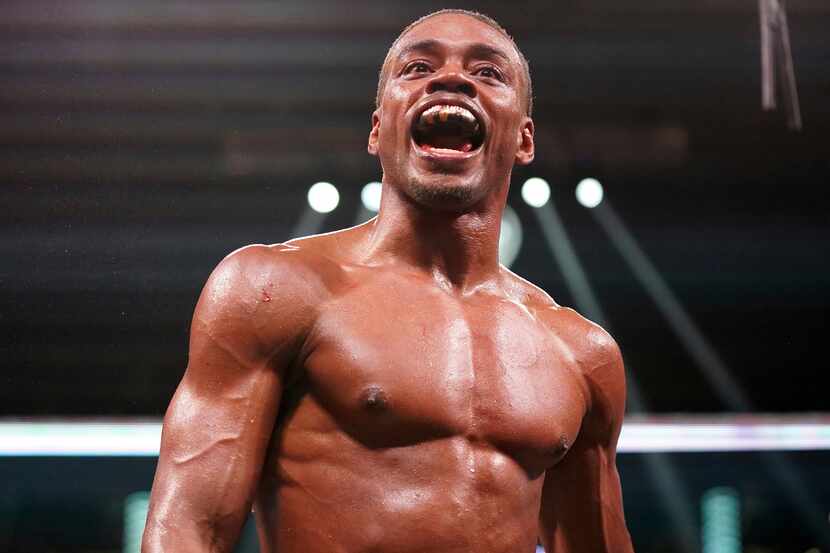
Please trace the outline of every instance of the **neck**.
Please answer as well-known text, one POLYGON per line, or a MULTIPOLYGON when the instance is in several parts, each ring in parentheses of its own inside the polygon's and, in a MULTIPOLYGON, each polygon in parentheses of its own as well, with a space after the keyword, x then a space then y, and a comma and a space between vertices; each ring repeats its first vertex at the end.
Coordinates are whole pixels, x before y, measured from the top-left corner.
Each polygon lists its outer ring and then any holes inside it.
POLYGON ((370 227, 365 253, 367 259, 379 263, 388 262, 405 263, 429 275, 443 286, 463 292, 493 282, 499 274, 498 245, 502 213, 506 200, 507 186, 502 187, 471 208, 462 212, 443 212, 422 206, 407 198, 393 186, 384 181, 381 206, 377 217, 370 227))

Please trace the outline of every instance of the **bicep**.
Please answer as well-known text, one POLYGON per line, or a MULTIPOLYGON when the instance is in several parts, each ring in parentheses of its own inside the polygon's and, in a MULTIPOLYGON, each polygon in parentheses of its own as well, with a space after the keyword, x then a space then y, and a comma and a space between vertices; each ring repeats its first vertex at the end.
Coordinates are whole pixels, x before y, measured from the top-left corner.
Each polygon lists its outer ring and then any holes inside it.
POLYGON ((630 550, 630 541, 624 519, 620 483, 613 451, 586 440, 580 443, 582 436, 559 465, 548 470, 545 477, 540 515, 541 539, 548 553, 574 551, 621 552, 630 550))
MULTIPOLYGON (((279 402, 280 384, 275 372, 266 368, 251 370, 227 383, 192 362, 177 390, 165 416, 159 462, 153 489, 153 508, 163 510, 175 506, 190 514, 194 520, 217 525, 241 523, 248 509, 268 446, 279 402), (210 374, 197 374, 202 371, 210 374)), ((200 365, 204 360, 195 360, 200 365)))
POLYGON ((540 516, 541 537, 548 553, 574 551, 631 552, 632 548, 624 517, 620 481, 616 464, 616 448, 624 415, 625 395, 625 378, 621 355, 617 346, 610 337, 602 333, 595 362, 585 374, 591 398, 591 405, 584 419, 580 433, 572 448, 561 462, 547 471, 544 483, 540 516))
POLYGON ((185 542, 207 540, 222 544, 225 550, 235 540, 250 507, 270 440, 281 394, 281 370, 274 361, 274 351, 265 343, 254 324, 257 306, 248 299, 243 280, 228 267, 215 271, 202 293, 192 323, 188 366, 165 415, 159 460, 151 498, 147 540, 162 539, 172 526, 176 529, 168 534, 194 534, 181 536, 185 542))

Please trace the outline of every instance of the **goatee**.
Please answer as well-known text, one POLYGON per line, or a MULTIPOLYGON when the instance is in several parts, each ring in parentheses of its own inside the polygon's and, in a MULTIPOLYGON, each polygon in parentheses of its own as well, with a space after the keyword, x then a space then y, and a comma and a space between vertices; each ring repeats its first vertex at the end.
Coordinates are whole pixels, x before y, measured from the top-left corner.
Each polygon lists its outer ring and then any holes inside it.
POLYGON ((418 203, 432 207, 449 209, 468 206, 473 202, 474 196, 474 187, 466 185, 460 185, 438 184, 426 185, 416 179, 411 179, 407 188, 410 196, 418 203))

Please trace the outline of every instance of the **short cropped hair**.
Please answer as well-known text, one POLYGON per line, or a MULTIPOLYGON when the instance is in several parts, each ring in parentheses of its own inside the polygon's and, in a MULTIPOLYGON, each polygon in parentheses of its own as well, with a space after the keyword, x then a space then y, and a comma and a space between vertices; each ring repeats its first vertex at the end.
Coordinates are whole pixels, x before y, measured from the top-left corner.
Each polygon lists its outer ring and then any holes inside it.
POLYGON ((376 109, 380 106, 381 97, 389 77, 389 67, 392 52, 403 37, 412 29, 426 20, 436 16, 447 14, 459 14, 474 18, 483 22, 499 32, 511 42, 521 61, 526 87, 525 92, 528 116, 532 115, 533 101, 532 83, 528 61, 510 34, 494 19, 484 14, 470 10, 449 8, 436 11, 423 16, 406 26, 397 37, 389 49, 380 70, 375 102, 376 109))

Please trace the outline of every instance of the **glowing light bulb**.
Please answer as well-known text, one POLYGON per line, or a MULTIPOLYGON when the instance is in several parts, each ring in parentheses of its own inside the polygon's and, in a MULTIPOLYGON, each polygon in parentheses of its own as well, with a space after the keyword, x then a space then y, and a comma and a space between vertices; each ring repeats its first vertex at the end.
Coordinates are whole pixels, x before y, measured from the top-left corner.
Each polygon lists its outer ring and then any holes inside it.
POLYGON ((330 213, 338 206, 340 197, 337 188, 329 182, 317 182, 308 189, 307 199, 310 207, 315 211, 319 213, 330 213))
POLYGON ((510 267, 517 257, 521 248, 523 235, 521 222, 518 216, 510 206, 506 205, 503 213, 499 239, 499 262, 506 266, 510 267))
POLYGON ((364 186, 361 192, 361 200, 363 205, 368 211, 375 212, 379 211, 382 189, 382 184, 379 182, 370 182, 364 186))
POLYGON ((522 197, 526 203, 533 207, 539 208, 545 205, 548 201, 550 197, 550 188, 548 184, 544 179, 537 177, 533 177, 526 180, 522 187, 521 192, 522 197))
POLYGON ((576 197, 579 203, 585 207, 589 208, 593 208, 597 206, 602 202, 604 194, 603 188, 600 182, 593 178, 585 178, 578 183, 575 192, 576 197))

